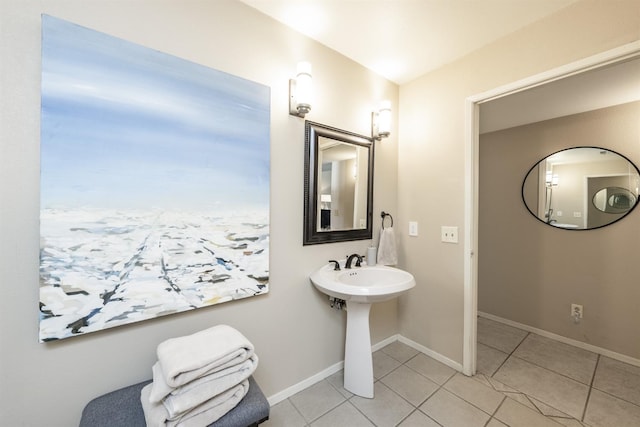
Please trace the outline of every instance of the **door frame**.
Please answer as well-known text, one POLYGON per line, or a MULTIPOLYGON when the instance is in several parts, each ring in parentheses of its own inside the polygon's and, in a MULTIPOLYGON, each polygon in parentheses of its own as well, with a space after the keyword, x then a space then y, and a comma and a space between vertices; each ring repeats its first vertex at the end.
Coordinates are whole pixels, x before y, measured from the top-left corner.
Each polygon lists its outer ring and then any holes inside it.
POLYGON ((466 98, 465 103, 465 198, 464 269, 463 374, 470 376, 476 373, 477 335, 477 306, 478 236, 479 134, 479 110, 480 104, 572 76, 602 67, 622 62, 640 56, 640 40, 634 42, 531 76, 466 98))

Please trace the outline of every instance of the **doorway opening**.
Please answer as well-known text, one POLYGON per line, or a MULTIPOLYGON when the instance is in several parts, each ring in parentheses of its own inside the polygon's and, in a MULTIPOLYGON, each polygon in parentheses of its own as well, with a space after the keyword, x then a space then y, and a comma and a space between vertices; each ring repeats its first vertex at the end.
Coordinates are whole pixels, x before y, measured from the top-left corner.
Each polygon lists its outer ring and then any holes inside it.
POLYGON ((470 376, 475 374, 476 367, 477 328, 476 330, 478 283, 477 279, 478 265, 478 211, 479 149, 480 121, 480 105, 569 77, 608 66, 614 65, 640 57, 640 41, 637 41, 530 77, 466 98, 465 106, 465 231, 466 229, 464 244, 465 251, 464 272, 464 316, 463 373, 470 376))

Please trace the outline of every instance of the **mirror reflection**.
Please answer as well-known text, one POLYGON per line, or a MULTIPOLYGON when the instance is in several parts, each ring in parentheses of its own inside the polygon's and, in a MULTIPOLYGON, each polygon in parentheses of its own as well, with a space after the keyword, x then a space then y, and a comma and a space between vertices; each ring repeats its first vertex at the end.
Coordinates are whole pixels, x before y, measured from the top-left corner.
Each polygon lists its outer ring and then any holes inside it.
POLYGON ((365 239, 370 239, 372 235, 373 173, 373 141, 369 138, 349 132, 307 121, 305 136, 305 190, 304 235, 303 244, 310 244, 365 239))
POLYGON ((599 210, 603 212, 616 213, 623 213, 631 209, 636 204, 636 197, 632 192, 624 188, 616 187, 608 187, 600 190, 594 195, 593 202, 594 206, 599 210))
POLYGON ((322 166, 318 168, 319 198, 317 217, 318 217, 317 231, 325 232, 335 230, 366 229, 367 188, 368 166, 368 147, 359 146, 325 137, 320 137, 318 143, 318 163, 322 166))
POLYGON ((630 212, 636 205, 640 183, 640 170, 625 157, 613 151, 596 147, 577 147, 560 151, 543 159, 531 168, 523 183, 522 196, 528 210, 538 219, 552 226, 567 229, 590 229, 603 227, 619 220, 630 212))

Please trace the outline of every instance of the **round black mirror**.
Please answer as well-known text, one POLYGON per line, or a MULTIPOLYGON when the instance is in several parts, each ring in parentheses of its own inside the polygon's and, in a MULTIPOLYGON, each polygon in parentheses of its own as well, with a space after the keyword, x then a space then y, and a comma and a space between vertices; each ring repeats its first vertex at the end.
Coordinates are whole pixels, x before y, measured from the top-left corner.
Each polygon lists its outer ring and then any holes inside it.
POLYGON ((522 188, 522 198, 529 212, 539 220, 551 226, 564 229, 581 230, 603 227, 619 220, 631 212, 637 204, 640 181, 640 170, 628 159, 619 153, 599 147, 575 147, 556 152, 542 159, 531 168, 525 178, 522 188))

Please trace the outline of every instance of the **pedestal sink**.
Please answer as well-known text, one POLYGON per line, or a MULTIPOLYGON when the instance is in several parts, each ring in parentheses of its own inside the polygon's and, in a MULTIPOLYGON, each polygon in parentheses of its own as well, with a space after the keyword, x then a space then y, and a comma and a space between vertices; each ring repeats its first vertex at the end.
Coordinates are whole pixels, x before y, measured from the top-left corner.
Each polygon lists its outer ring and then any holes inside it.
POLYGON ((347 325, 345 349, 344 384, 345 389, 357 395, 368 398, 374 398, 373 385, 373 374, 369 320, 371 304, 395 298, 415 286, 415 279, 410 273, 396 268, 385 266, 367 266, 344 269, 344 263, 340 263, 342 267, 339 271, 334 270, 334 264, 325 265, 310 275, 310 280, 318 290, 332 297, 341 299, 346 301, 347 313, 347 325))

